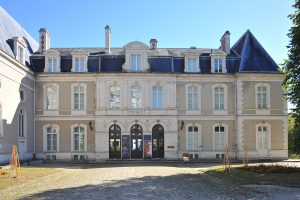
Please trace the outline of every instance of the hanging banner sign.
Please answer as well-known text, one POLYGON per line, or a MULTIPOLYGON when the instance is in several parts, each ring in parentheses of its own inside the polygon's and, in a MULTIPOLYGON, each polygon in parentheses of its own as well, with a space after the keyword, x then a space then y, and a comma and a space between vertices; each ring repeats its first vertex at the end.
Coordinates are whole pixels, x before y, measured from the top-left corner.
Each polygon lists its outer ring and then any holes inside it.
POLYGON ((151 158, 152 156, 152 139, 151 135, 144 135, 144 158, 151 158))
POLYGON ((130 159, 130 135, 122 135, 122 159, 130 159))

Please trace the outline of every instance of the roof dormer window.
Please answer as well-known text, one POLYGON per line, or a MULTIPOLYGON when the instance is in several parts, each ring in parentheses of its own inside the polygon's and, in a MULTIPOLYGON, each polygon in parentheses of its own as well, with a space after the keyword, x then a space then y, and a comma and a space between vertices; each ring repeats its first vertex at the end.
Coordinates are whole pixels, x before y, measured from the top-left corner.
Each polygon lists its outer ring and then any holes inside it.
POLYGON ((48 72, 60 72, 60 53, 58 51, 54 50, 47 50, 45 53, 45 70, 43 71, 48 72))
POLYGON ((22 64, 25 64, 25 51, 26 45, 24 39, 19 37, 15 37, 13 38, 14 44, 14 51, 16 59, 22 64))
POLYGON ((85 66, 84 61, 85 63, 84 57, 76 57, 75 60, 75 72, 84 72, 85 70, 84 64, 85 66))
POLYGON ((210 54, 211 58, 211 73, 225 73, 227 72, 226 65, 226 53, 222 51, 218 50, 219 51, 216 51, 210 54))
POLYGON ((72 55, 72 72, 88 72, 87 63, 88 57, 88 53, 84 51, 79 49, 71 53, 72 55))
POLYGON ((199 52, 195 50, 190 50, 192 51, 189 51, 184 54, 185 58, 185 67, 184 71, 188 73, 195 73, 200 72, 199 58, 200 54, 199 52))
POLYGON ((122 67, 124 71, 131 72, 145 72, 149 70, 148 55, 148 46, 141 42, 131 42, 124 46, 125 54, 125 62, 122 67))

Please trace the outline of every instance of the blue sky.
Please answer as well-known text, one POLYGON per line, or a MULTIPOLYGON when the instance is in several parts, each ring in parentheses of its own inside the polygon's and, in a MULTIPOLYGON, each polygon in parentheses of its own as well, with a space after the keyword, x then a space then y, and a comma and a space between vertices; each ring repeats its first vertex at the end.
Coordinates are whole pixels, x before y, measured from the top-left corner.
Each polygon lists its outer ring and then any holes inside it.
POLYGON ((212 0, 208 1, 200 0, 154 0, 150 1, 126 0, 115 0, 111 1, 89 0, 82 1, 78 0, 55 0, 47 1, 25 0, 0 0, 0 5, 14 18, 36 39, 38 39, 38 29, 43 26, 49 30, 51 37, 51 47, 104 47, 104 28, 106 24, 110 25, 112 32, 112 36, 111 47, 121 47, 131 41, 139 40, 147 44, 151 38, 157 38, 159 47, 187 47, 194 46, 206 48, 218 48, 220 38, 227 29, 231 32, 231 44, 233 45, 242 34, 249 28, 252 32, 278 64, 282 63, 287 56, 287 51, 286 46, 289 40, 286 35, 291 25, 287 15, 293 12, 292 4, 294 0, 249 0, 245 1, 237 0, 212 0))

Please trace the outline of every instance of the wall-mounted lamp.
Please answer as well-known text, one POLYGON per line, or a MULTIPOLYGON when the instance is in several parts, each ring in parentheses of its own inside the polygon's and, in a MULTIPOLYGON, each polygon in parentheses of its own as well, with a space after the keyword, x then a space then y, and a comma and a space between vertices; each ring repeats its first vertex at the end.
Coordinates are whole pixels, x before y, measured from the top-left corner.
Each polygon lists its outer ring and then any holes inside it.
POLYGON ((89 121, 88 124, 91 131, 93 130, 93 125, 91 121, 89 121))

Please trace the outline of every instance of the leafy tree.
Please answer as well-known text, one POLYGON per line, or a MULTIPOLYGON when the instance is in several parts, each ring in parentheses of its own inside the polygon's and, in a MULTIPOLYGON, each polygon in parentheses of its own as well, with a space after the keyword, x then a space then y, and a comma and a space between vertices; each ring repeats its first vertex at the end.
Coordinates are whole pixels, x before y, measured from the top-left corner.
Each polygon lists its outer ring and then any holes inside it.
POLYGON ((295 12, 288 17, 292 20, 293 24, 289 31, 288 36, 290 39, 288 47, 287 45, 288 51, 288 58, 284 64, 283 71, 286 76, 283 84, 287 92, 286 93, 287 99, 295 106, 292 110, 292 114, 295 121, 294 122, 293 136, 294 144, 293 148, 295 152, 300 152, 300 0, 296 0, 293 6, 295 8, 295 12))

